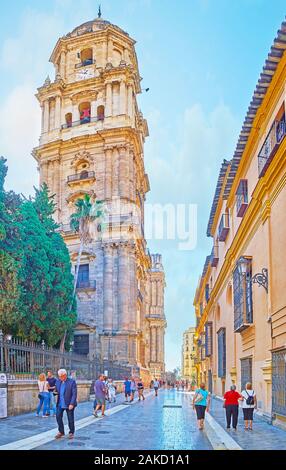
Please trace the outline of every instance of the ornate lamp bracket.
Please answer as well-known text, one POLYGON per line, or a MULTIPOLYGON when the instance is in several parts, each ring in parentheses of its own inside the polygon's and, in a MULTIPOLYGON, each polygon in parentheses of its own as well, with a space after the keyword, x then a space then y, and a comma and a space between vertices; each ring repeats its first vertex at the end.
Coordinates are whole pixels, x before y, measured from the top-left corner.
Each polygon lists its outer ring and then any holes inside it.
POLYGON ((255 274, 252 278, 253 285, 255 283, 256 283, 260 286, 263 286, 268 294, 268 269, 266 268, 262 268, 262 272, 260 273, 255 274))

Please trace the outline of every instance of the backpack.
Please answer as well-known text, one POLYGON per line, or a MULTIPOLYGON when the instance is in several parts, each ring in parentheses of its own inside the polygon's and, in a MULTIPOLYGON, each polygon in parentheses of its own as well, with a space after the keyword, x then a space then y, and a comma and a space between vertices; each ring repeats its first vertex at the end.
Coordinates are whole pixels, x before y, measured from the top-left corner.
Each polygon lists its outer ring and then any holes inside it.
POLYGON ((253 406, 254 404, 254 393, 253 391, 253 395, 249 395, 247 391, 248 390, 245 390, 247 395, 248 396, 246 400, 246 404, 249 405, 253 406))

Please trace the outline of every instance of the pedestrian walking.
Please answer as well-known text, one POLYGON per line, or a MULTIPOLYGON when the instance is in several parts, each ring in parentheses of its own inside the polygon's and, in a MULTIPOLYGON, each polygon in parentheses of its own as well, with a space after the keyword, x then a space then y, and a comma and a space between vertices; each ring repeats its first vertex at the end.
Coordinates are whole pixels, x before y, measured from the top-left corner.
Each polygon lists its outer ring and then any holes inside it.
POLYGON ((126 377, 124 382, 124 386, 125 400, 127 403, 130 399, 131 401, 131 379, 130 381, 128 377, 126 377))
POLYGON ((47 378, 49 394, 49 413, 50 415, 56 417, 56 394, 55 396, 56 390, 56 379, 53 374, 52 371, 48 371, 47 374, 47 378), (51 415, 51 410, 52 410, 52 414, 51 415))
POLYGON ((209 412, 210 402, 210 393, 206 390, 205 385, 204 383, 201 383, 200 388, 198 388, 195 392, 195 394, 193 400, 193 408, 196 412, 197 416, 198 429, 202 431, 204 427, 205 411, 209 412))
POLYGON ((155 397, 159 396, 158 395, 158 390, 160 385, 158 380, 155 378, 153 383, 153 387, 155 392, 155 397))
POLYGON ((43 412, 42 417, 45 418, 49 416, 48 414, 49 408, 49 394, 48 383, 46 377, 47 376, 43 373, 39 375, 38 380, 38 388, 39 392, 38 396, 39 400, 39 403, 37 407, 36 414, 38 416, 40 416, 40 412, 43 405, 43 412))
POLYGON ((230 390, 225 393, 223 399, 224 397, 224 403, 223 405, 225 409, 226 413, 227 430, 228 429, 230 429, 232 422, 232 426, 235 431, 237 428, 239 409, 239 400, 241 396, 236 390, 236 386, 233 384, 230 388, 230 390))
POLYGON ((256 395, 254 391, 250 382, 248 382, 247 384, 246 382, 245 390, 242 391, 241 395, 242 407, 244 418, 245 430, 249 430, 252 431, 253 427, 253 417, 254 409, 257 409, 257 400, 256 395))
POLYGON ((101 416, 103 417, 107 416, 105 414, 106 391, 106 388, 104 375, 102 374, 101 374, 96 381, 94 387, 95 395, 95 399, 97 403, 94 412, 94 416, 98 418, 98 412, 100 408, 101 410, 101 416))
POLYGON ((141 378, 139 378, 139 380, 137 384, 138 396, 139 397, 138 401, 145 400, 144 393, 144 385, 141 378))
POLYGON ((64 412, 66 412, 68 420, 69 432, 69 437, 71 440, 74 436, 75 431, 74 412, 77 405, 77 387, 76 382, 73 378, 68 378, 66 369, 60 369, 58 372, 58 376, 59 378, 56 382, 57 402, 57 411, 56 415, 58 426, 58 432, 55 438, 59 439, 64 436, 65 432, 64 430, 63 417, 64 412))
POLYGON ((111 404, 111 402, 116 402, 116 386, 114 384, 112 379, 110 378, 108 381, 107 385, 108 395, 108 400, 111 404))
POLYGON ((130 402, 133 402, 134 401, 135 395, 137 388, 136 382, 134 377, 131 377, 131 397, 130 402))

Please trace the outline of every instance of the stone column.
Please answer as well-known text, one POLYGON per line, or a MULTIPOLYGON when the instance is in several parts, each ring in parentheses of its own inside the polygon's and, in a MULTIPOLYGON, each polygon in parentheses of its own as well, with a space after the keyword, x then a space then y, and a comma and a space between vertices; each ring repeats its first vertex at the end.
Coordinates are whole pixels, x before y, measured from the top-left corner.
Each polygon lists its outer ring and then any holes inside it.
POLYGON ((128 105, 127 107, 128 111, 128 115, 132 120, 133 116, 133 99, 132 86, 133 85, 129 84, 127 90, 128 97, 127 99, 128 105))
POLYGON ((112 197, 116 199, 119 197, 119 153, 117 147, 113 147, 112 160, 112 197))
POLYGON ((61 123, 61 98, 60 96, 56 96, 55 101, 55 129, 60 129, 61 123))
POLYGON ((80 115, 79 108, 77 103, 73 103, 72 108, 72 121, 75 122, 80 120, 80 115))
POLYGON ((129 197, 134 203, 136 200, 136 192, 135 173, 135 169, 134 152, 135 151, 131 150, 129 152, 129 197))
POLYGON ((97 117, 96 101, 94 98, 91 102, 91 118, 93 118, 97 117))
POLYGON ((108 117, 112 116, 112 83, 107 83, 106 86, 106 99, 105 112, 105 116, 108 117))
POLYGON ((62 79, 65 79, 66 73, 65 74, 66 62, 66 52, 64 51, 61 52, 60 61, 60 74, 62 79))
POLYGON ((119 100, 120 100, 119 105, 119 114, 124 115, 126 114, 126 85, 124 81, 122 79, 120 83, 120 87, 119 100))
POLYGON ((112 287, 113 269, 113 247, 107 244, 104 248, 104 267, 103 290, 103 294, 104 298, 103 303, 103 308, 104 312, 103 317, 103 331, 112 331, 113 319, 113 291, 112 287))
POLYGON ((112 148, 107 148, 105 151, 105 199, 111 199, 112 195, 112 148))
POLYGON ((151 326, 151 360, 152 362, 156 362, 156 330, 154 326, 151 326))
POLYGON ((107 50, 107 61, 108 63, 112 63, 113 49, 113 41, 110 39, 108 39, 107 50))
POLYGON ((50 119, 49 112, 49 100, 45 100, 44 103, 44 118, 43 127, 44 133, 47 133, 49 130, 49 117, 50 119))
POLYGON ((130 285, 129 287, 130 291, 129 314, 129 329, 134 332, 136 329, 137 302, 137 288, 136 267, 135 246, 130 246, 129 251, 129 273, 130 285))
POLYGON ((129 176, 128 155, 128 150, 127 148, 123 146, 119 148, 119 196, 123 198, 128 198, 129 192, 129 176))
POLYGON ((129 57, 128 50, 126 47, 124 50, 124 56, 123 56, 126 63, 128 64, 129 62, 129 57))
POLYGON ((157 306, 156 297, 156 281, 153 280, 152 283, 152 306, 157 306))
POLYGON ((129 288, 128 258, 127 247, 123 244, 120 243, 118 251, 118 299, 119 321, 119 330, 124 331, 128 331, 129 327, 129 321, 128 300, 130 295, 129 288))

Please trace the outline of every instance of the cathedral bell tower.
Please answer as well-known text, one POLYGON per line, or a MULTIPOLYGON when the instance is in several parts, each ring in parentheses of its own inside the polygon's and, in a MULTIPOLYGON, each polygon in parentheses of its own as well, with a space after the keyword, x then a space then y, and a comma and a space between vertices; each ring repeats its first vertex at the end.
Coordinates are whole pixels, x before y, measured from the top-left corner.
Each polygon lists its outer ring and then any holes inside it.
POLYGON ((142 354, 142 347, 144 324, 144 293, 146 288, 147 274, 152 264, 144 236, 144 197, 149 188, 149 181, 144 169, 143 147, 148 131, 147 123, 137 105, 136 95, 141 92, 138 65, 133 39, 120 28, 99 17, 77 27, 71 32, 58 40, 50 59, 55 68, 55 78, 53 82, 48 77, 36 94, 42 110, 42 128, 38 146, 32 153, 38 163, 41 183, 46 182, 56 201, 56 220, 69 250, 74 270, 80 245, 79 236, 70 228, 70 216, 75 210, 75 202, 86 194, 105 203, 108 218, 104 231, 99 228, 93 242, 84 248, 80 264, 77 288, 78 322, 75 332, 74 351, 105 361, 115 361, 133 365, 148 364, 142 354))

